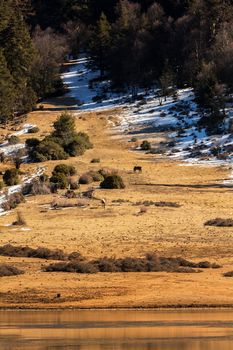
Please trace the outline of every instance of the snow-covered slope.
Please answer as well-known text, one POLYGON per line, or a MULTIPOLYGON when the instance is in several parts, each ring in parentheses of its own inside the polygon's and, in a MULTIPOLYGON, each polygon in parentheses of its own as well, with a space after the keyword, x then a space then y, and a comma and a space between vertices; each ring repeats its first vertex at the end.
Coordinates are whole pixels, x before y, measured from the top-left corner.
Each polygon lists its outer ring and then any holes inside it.
MULTIPOLYGON (((12 155, 18 151, 19 150, 25 148, 25 144, 20 143, 16 144, 13 145, 8 142, 10 141, 6 141, 0 144, 0 154, 4 154, 6 156, 12 155)), ((8 136, 19 136, 25 134, 27 134, 29 130, 35 127, 35 125, 27 124, 25 124, 22 129, 8 136)))
POLYGON ((69 89, 69 95, 77 100, 77 111, 103 109, 118 107, 122 107, 121 119, 118 129, 127 133, 132 133, 139 128, 156 132, 166 132, 168 137, 167 148, 164 144, 166 154, 170 157, 187 161, 191 163, 216 164, 224 164, 231 163, 233 159, 233 136, 228 132, 231 119, 233 119, 233 106, 229 105, 226 111, 225 128, 222 134, 214 135, 208 135, 207 130, 199 125, 201 114, 194 100, 193 90, 189 88, 177 91, 177 97, 169 97, 161 103, 161 98, 158 97, 158 91, 154 90, 148 91, 140 91, 136 99, 133 100, 130 93, 115 93, 111 91, 109 82, 93 83, 89 81, 98 77, 98 72, 94 72, 87 68, 88 59, 84 57, 70 63, 67 73, 62 74, 63 81, 69 89))

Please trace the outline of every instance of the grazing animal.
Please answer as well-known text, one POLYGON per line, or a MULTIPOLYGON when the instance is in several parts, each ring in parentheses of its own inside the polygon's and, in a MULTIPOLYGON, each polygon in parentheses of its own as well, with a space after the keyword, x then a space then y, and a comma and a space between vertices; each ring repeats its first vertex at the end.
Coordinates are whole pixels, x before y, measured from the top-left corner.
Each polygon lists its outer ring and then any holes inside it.
POLYGON ((135 166, 134 169, 134 173, 139 172, 137 173, 142 173, 142 167, 140 166, 135 166))

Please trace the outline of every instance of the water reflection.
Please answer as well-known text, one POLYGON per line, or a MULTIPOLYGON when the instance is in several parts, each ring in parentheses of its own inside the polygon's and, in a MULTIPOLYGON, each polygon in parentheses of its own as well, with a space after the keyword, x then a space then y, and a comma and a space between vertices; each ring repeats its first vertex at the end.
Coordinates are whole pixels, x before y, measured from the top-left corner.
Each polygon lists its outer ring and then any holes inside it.
POLYGON ((81 311, 46 311, 42 312, 32 311, 23 311, 19 312, 13 311, 0 312, 0 350, 20 349, 31 350, 56 350, 60 349, 97 350, 174 350, 233 350, 233 310, 207 311, 195 311, 81 311))

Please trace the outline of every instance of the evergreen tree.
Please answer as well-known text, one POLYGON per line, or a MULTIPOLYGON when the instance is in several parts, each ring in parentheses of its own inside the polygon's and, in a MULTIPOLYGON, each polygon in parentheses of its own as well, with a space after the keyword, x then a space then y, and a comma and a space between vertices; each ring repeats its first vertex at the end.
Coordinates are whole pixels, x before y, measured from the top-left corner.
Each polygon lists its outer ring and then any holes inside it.
POLYGON ((102 13, 96 27, 94 31, 91 39, 90 50, 94 64, 100 71, 100 76, 103 77, 106 70, 107 70, 109 62, 109 53, 111 45, 111 27, 104 13, 102 13))
POLYGON ((0 123, 5 121, 13 116, 14 98, 14 92, 13 79, 7 67, 7 65, 3 51, 4 50, 0 49, 0 123))
POLYGON ((8 27, 4 34, 5 40, 4 54, 7 61, 7 65, 12 76, 14 82, 16 94, 16 104, 15 108, 18 113, 22 113, 30 110, 33 106, 36 100, 36 96, 32 88, 31 83, 32 69, 34 60, 36 55, 29 32, 25 23, 23 17, 20 12, 16 10, 10 19, 8 27))

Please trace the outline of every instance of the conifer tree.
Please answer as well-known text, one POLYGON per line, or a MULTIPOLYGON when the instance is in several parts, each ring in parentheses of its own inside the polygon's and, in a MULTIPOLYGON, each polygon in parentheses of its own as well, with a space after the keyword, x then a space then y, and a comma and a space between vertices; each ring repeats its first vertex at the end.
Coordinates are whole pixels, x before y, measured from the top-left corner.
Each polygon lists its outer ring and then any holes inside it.
POLYGON ((7 67, 7 65, 3 51, 4 50, 0 49, 0 123, 5 121, 11 117, 12 117, 13 113, 14 99, 14 92, 13 79, 7 67))
POLYGON ((7 29, 5 33, 5 41, 4 54, 7 61, 7 65, 12 76, 14 82, 16 94, 16 107, 15 105, 16 112, 21 113, 31 109, 35 103, 36 97, 31 85, 31 71, 36 54, 34 49, 30 35, 21 13, 16 9, 11 18, 7 29))
POLYGON ((102 78, 108 66, 109 57, 109 53, 111 42, 111 28, 110 24, 107 19, 106 14, 102 13, 98 22, 97 23, 96 29, 93 33, 90 47, 92 56, 95 66, 100 70, 100 74, 102 78))

